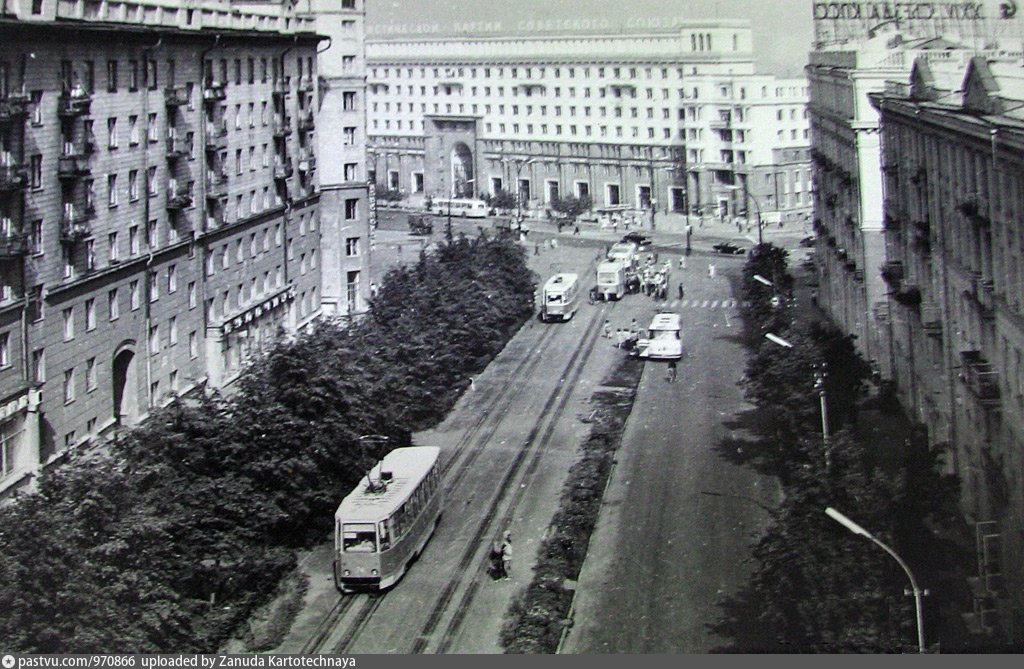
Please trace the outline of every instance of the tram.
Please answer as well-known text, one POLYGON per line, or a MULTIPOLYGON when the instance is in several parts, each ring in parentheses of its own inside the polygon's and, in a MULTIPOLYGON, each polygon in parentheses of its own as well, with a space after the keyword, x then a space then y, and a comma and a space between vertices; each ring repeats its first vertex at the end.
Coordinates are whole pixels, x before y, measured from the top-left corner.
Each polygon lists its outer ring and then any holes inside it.
POLYGON ((449 213, 453 216, 459 216, 469 218, 484 218, 487 216, 488 208, 485 202, 481 200, 462 198, 439 198, 432 201, 433 208, 433 212, 439 215, 445 215, 449 213))
POLYGON ((440 449, 435 447, 406 447, 393 450, 374 466, 351 493, 341 502, 335 514, 334 576, 337 588, 343 592, 383 590, 393 585, 403 576, 411 562, 424 548, 439 520, 443 506, 440 464, 440 449))
POLYGON ((541 319, 546 322, 553 320, 569 321, 578 309, 579 280, 577 274, 571 273, 560 273, 553 276, 545 283, 542 296, 543 300, 541 314, 541 319))

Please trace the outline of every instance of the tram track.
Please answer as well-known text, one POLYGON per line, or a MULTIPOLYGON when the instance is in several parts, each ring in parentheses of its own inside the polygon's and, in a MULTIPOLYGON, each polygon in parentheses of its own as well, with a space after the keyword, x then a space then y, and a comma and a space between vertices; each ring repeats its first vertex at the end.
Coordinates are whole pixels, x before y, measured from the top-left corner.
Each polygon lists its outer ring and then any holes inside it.
MULTIPOLYGON (((523 381, 531 376, 541 363, 560 329, 549 327, 539 336, 513 368, 501 389, 488 401, 478 417, 463 433, 449 458, 441 465, 447 491, 455 490, 500 427, 508 412, 529 388, 523 381)), ((526 476, 530 476, 537 468, 542 450, 555 428, 557 420, 550 420, 539 442, 544 424, 556 408, 558 416, 571 397, 571 389, 582 374, 586 357, 595 345, 605 310, 603 306, 591 311, 584 333, 530 431, 497 487, 498 491, 505 491, 527 461, 526 476)), ((306 654, 322 653, 327 646, 335 654, 347 654, 387 597, 387 592, 370 595, 341 595, 300 651, 306 654), (357 601, 366 598, 351 621, 345 619, 357 601), (334 637, 337 641, 328 643, 334 637)), ((459 600, 454 621, 445 627, 443 644, 447 648, 461 626, 480 584, 484 568, 470 569, 484 538, 496 525, 499 510, 508 498, 507 492, 499 492, 492 501, 482 521, 460 557, 456 574, 474 573, 469 590, 459 600)), ((457 576, 449 581, 413 643, 412 653, 424 653, 465 577, 457 576)), ((513 494, 514 503, 501 516, 499 527, 507 525, 526 491, 518 487, 513 494)), ((592 277, 596 261, 591 261, 586 274, 592 277)))

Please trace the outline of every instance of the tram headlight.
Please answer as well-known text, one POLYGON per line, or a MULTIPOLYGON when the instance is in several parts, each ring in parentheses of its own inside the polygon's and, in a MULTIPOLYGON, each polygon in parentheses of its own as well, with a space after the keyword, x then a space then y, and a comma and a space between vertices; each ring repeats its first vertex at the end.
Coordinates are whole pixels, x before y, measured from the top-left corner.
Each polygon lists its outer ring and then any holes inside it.
POLYGON ((345 576, 349 576, 350 574, 350 570, 346 569, 343 571, 343 575, 345 576))
POLYGON ((371 571, 371 575, 373 576, 377 576, 378 574, 378 570, 376 569, 372 569, 371 571))

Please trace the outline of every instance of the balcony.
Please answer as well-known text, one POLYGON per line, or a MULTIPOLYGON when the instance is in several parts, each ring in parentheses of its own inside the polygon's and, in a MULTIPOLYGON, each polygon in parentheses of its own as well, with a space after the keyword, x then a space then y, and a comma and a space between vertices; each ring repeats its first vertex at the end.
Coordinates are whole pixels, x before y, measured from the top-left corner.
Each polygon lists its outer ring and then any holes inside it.
POLYGON ((302 151, 301 150, 298 161, 298 170, 302 172, 310 172, 316 169, 316 155, 309 149, 302 151))
POLYGON ((228 188, 228 179, 225 173, 214 173, 207 178, 206 187, 206 197, 209 199, 220 199, 227 196, 228 188))
POLYGON ((273 135, 276 137, 286 137, 292 133, 291 118, 290 116, 285 116, 275 115, 273 125, 273 135))
POLYGON ((214 104, 225 99, 226 97, 226 88, 224 83, 217 81, 209 81, 204 84, 203 91, 203 97, 204 103, 214 104))
POLYGON ((982 357, 981 352, 976 350, 961 351, 962 367, 961 378, 972 394, 983 404, 987 405, 998 404, 1000 400, 999 379, 998 373, 992 364, 982 357))
POLYGON ((293 172, 293 168, 291 159, 283 159, 275 162, 274 169, 274 179, 286 179, 292 176, 293 172))
POLYGON ((172 109, 178 107, 187 105, 189 101, 186 89, 183 87, 166 87, 164 90, 164 94, 165 106, 172 109))
POLYGON ((193 201, 191 196, 186 193, 168 189, 166 206, 167 210, 173 212, 182 210, 191 206, 193 201))
POLYGON ((28 174, 26 168, 18 164, 6 164, 0 166, 0 192, 8 192, 23 189, 28 185, 28 174))
POLYGON ((27 114, 28 95, 9 93, 6 97, 0 98, 0 124, 7 124, 17 121, 21 121, 27 114))
POLYGON ((290 93, 290 82, 286 79, 274 79, 272 86, 272 96, 276 98, 286 98, 290 93))
POLYGON ((28 251, 28 237, 23 234, 14 232, 4 234, 0 234, 0 258, 14 258, 24 256, 28 251))
POLYGON ((88 157, 80 155, 63 155, 58 157, 58 177, 63 180, 73 180, 90 174, 91 170, 88 157))
POLYGON ((315 117, 312 109, 308 109, 300 113, 298 123, 299 132, 311 131, 315 128, 315 117))
POLYGON ((226 125, 206 125, 205 140, 206 150, 211 151, 218 151, 227 147, 227 137, 228 133, 226 125))
POLYGON ((922 303, 920 313, 922 327, 926 334, 934 336, 941 334, 942 327, 941 312, 940 307, 934 301, 927 300, 922 303))
POLYGON ((970 278, 970 284, 968 289, 963 292, 963 295, 967 300, 975 309, 983 320, 993 320, 995 317, 995 306, 993 297, 994 289, 994 283, 990 280, 983 279, 981 273, 977 272, 972 272, 970 278))
POLYGON ((315 79, 312 75, 307 75, 299 79, 299 90, 307 92, 315 92, 315 79))
POLYGON ((73 244, 87 237, 91 234, 91 228, 89 222, 92 218, 94 214, 92 209, 88 208, 66 207, 62 213, 61 226, 61 240, 66 243, 73 244))
POLYGON ((733 126, 731 117, 723 118, 713 119, 709 121, 709 127, 713 130, 731 130, 733 126))
POLYGON ((190 152, 187 142, 184 140, 173 136, 167 138, 166 157, 169 160, 176 160, 188 156, 190 152))
POLYGON ((72 118, 80 116, 88 115, 91 107, 91 96, 84 93, 78 94, 69 94, 65 93, 60 96, 58 103, 58 116, 65 118, 72 118))

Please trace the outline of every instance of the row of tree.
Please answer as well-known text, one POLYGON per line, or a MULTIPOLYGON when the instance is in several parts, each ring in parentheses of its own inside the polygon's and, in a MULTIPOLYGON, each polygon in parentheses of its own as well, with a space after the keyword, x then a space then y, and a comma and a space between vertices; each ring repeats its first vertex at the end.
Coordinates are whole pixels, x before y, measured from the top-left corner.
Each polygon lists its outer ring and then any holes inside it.
POLYGON ((173 401, 106 451, 80 455, 43 475, 38 489, 0 512, 0 646, 11 651, 44 653, 91 652, 211 652, 272 592, 279 577, 293 566, 295 549, 321 540, 329 530, 336 505, 380 452, 363 453, 359 436, 371 434, 390 438, 381 451, 410 443, 410 433, 439 422, 470 383, 533 311, 534 280, 521 249, 510 242, 483 238, 454 240, 411 266, 392 271, 383 282, 367 318, 353 325, 322 321, 314 331, 277 344, 247 368, 230 398, 211 392, 173 401))
MULTIPOLYGON (((745 393, 755 406, 756 440, 742 448, 744 462, 778 477, 784 492, 780 506, 773 511, 769 529, 752 550, 756 567, 743 593, 725 602, 725 619, 714 628, 734 641, 734 649, 767 651, 838 652, 914 652, 917 648, 914 600, 903 595, 909 584, 899 564, 869 540, 856 536, 823 513, 827 506, 840 510, 897 551, 909 563, 924 586, 943 591, 958 565, 957 548, 932 530, 954 526, 956 519, 957 480, 940 474, 940 453, 929 449, 922 438, 899 443, 878 443, 867 438, 857 419, 868 387, 870 368, 854 349, 853 340, 826 321, 806 317, 796 309, 786 251, 766 243, 752 249, 742 279, 745 327, 751 352, 745 376, 745 393), (828 440, 822 430, 819 394, 823 389, 827 396, 828 440), (792 345, 786 348, 765 337, 769 333, 792 345)), ((938 606, 925 608, 930 638, 938 625, 938 606)), ((737 459, 735 444, 721 451, 737 459)))

